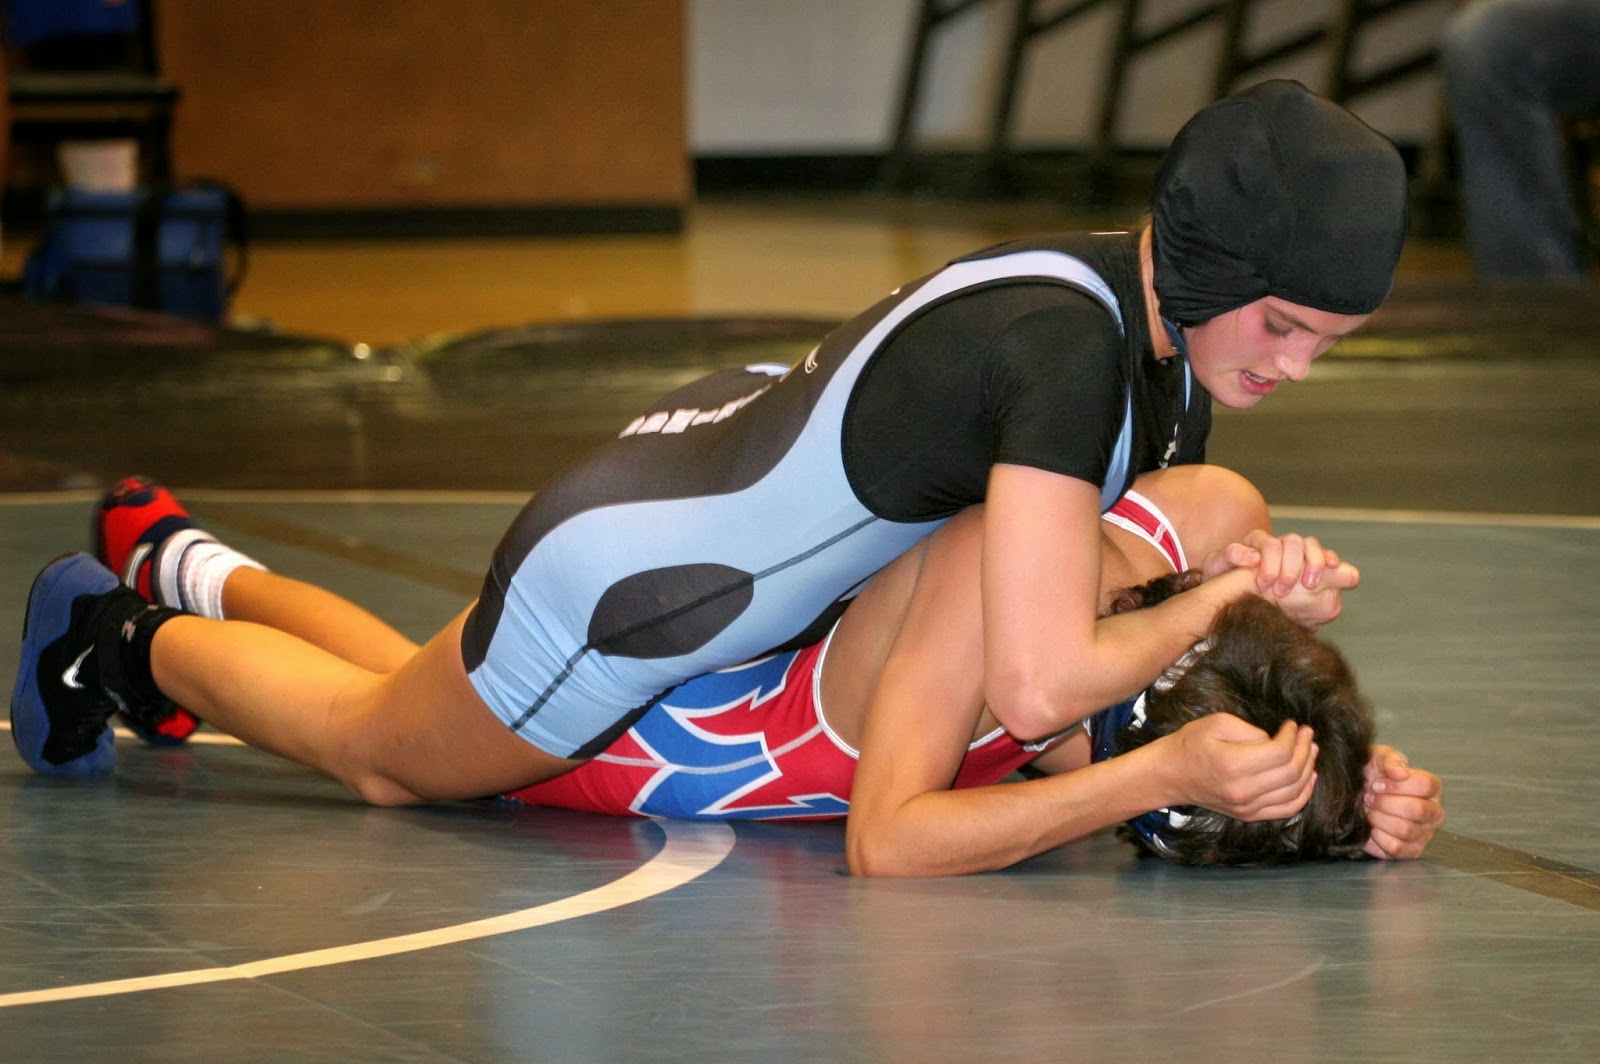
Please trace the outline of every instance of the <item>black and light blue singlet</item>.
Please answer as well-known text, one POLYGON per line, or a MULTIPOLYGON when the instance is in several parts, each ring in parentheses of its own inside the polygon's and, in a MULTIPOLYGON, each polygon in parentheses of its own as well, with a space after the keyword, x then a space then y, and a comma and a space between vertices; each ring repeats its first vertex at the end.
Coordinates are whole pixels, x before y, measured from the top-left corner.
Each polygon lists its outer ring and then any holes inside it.
POLYGON ((1006 244, 968 256, 904 287, 840 327, 794 367, 755 366, 713 374, 668 395, 530 501, 503 538, 461 639, 464 659, 473 687, 506 724, 540 749, 560 757, 590 757, 611 743, 661 694, 692 677, 814 638, 867 578, 962 508, 982 501, 991 466, 1013 462, 1100 484, 1105 510, 1139 474, 1166 465, 1203 461, 1210 404, 1181 357, 1158 362, 1153 355, 1133 233, 1052 237, 1006 244))

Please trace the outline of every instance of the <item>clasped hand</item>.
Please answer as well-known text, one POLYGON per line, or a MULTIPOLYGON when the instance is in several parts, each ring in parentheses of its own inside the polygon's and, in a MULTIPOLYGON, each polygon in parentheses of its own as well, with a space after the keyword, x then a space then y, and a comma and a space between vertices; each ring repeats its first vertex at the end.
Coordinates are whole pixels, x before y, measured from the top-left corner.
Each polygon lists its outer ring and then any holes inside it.
MULTIPOLYGON (((1274 736, 1228 713, 1214 713, 1190 722, 1171 735, 1173 753, 1186 779, 1182 804, 1196 805, 1248 822, 1285 819, 1299 813, 1313 795, 1317 777, 1315 766, 1319 748, 1309 727, 1287 720, 1274 736)), ((1363 852, 1378 859, 1414 859, 1420 857, 1444 818, 1441 779, 1431 772, 1411 767, 1404 754, 1392 747, 1376 743, 1364 768, 1363 808, 1371 832, 1363 852)))
POLYGON ((1286 720, 1274 736, 1232 714, 1216 712, 1188 722, 1171 735, 1173 756, 1183 769, 1183 800, 1177 804, 1196 805, 1244 821, 1285 819, 1299 812, 1310 798, 1315 788, 1317 747, 1310 727, 1286 720))
POLYGON ((1405 755, 1393 747, 1375 744, 1365 768, 1364 806, 1371 833, 1364 850, 1369 856, 1386 859, 1412 859, 1420 857, 1445 815, 1442 800, 1442 781, 1434 773, 1411 767, 1405 755))
POLYGON ((1314 630, 1338 617, 1342 609, 1342 592, 1358 586, 1361 577, 1358 568, 1341 560, 1335 551, 1325 548, 1317 538, 1292 533, 1279 537, 1259 529, 1208 557, 1200 568, 1206 580, 1240 569, 1254 570, 1253 591, 1274 602, 1297 623, 1314 630))

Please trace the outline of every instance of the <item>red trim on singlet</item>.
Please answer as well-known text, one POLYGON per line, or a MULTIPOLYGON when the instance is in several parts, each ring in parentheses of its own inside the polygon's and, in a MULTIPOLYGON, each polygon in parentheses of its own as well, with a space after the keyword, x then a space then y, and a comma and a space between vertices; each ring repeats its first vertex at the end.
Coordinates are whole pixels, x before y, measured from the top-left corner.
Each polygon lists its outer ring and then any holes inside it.
POLYGON ((1117 501, 1107 513, 1123 519, 1135 527, 1131 529, 1159 550, 1177 572, 1186 568, 1184 551, 1165 515, 1149 500, 1135 492, 1130 491, 1117 501))

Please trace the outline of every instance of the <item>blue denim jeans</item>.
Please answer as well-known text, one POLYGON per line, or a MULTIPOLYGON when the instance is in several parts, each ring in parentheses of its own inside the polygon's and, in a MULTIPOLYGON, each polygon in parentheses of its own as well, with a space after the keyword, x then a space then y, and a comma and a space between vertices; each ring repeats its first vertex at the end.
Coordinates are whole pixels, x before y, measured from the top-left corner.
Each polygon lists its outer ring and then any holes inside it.
POLYGON ((1588 276, 1584 230, 1566 151, 1563 122, 1568 115, 1600 114, 1600 0, 1476 0, 1452 18, 1440 42, 1439 60, 1456 135, 1467 233, 1475 274, 1484 280, 1523 280, 1577 285, 1588 276))

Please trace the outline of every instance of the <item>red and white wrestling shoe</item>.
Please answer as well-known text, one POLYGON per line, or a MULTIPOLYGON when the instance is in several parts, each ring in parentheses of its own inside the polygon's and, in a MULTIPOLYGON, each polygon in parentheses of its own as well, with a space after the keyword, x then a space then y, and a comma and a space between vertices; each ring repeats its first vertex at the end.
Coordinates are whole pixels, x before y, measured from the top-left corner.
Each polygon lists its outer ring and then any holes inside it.
MULTIPOLYGON (((96 557, 126 586, 138 592, 147 602, 178 606, 177 602, 162 602, 157 589, 157 554, 175 533, 196 531, 189 514, 167 489, 146 477, 134 476, 119 481, 98 503, 93 519, 92 533, 96 557)), ((123 713, 120 720, 143 740, 154 745, 177 745, 186 741, 200 726, 200 719, 182 707, 175 707, 159 720, 136 722, 123 713)))

